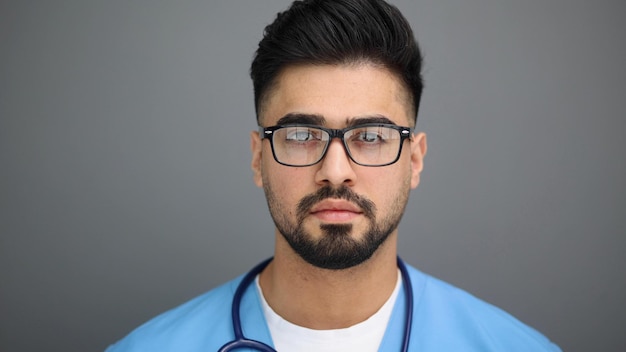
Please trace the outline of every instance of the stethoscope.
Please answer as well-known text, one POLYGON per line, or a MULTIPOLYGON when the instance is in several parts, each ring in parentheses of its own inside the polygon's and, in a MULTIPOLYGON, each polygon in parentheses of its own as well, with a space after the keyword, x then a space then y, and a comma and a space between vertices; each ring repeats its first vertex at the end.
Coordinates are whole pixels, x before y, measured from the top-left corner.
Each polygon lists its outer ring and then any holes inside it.
MULTIPOLYGON (((257 275, 268 265, 273 258, 269 258, 259 264, 248 272, 239 284, 233 297, 231 314, 235 339, 227 343, 220 348, 217 352, 223 352, 232 351, 241 348, 249 348, 265 352, 277 352, 272 347, 262 342, 246 338, 243 333, 241 325, 240 313, 239 315, 241 301, 244 293, 254 280, 257 275)), ((413 300, 412 286, 407 269, 403 261, 398 256, 397 262, 403 281, 403 287, 405 295, 406 308, 405 313, 405 322, 403 338, 402 352, 408 352, 409 341, 412 322, 413 300)))

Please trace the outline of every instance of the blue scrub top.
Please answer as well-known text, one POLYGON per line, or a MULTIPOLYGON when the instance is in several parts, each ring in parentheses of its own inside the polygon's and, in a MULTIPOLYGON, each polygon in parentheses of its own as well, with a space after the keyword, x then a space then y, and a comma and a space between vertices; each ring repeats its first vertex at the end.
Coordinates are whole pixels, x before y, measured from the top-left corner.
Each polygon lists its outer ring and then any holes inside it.
MULTIPOLYGON (((422 352, 437 351, 505 351, 509 352, 546 351, 561 351, 558 347, 541 334, 500 309, 476 298, 466 292, 425 274, 407 265, 413 288, 414 301, 413 320, 409 350, 422 352)), ((206 293, 143 324, 123 339, 108 348, 106 352, 170 351, 175 352, 209 352, 216 351, 227 342, 234 339, 231 315, 231 306, 233 295, 243 276, 236 279, 206 293)), ((240 311, 243 332, 246 338, 261 341, 272 346, 272 340, 263 313, 258 291, 255 285, 250 285, 243 296, 240 311)), ((406 309, 404 291, 400 290, 384 337, 378 351, 397 351, 401 349, 406 309)))

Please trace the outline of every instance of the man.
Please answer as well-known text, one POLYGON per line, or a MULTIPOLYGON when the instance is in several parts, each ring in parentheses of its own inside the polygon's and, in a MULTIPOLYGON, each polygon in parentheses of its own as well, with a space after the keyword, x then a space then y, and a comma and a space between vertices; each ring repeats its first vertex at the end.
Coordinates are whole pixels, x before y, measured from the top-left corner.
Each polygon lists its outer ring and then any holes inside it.
POLYGON ((418 186, 427 148, 426 135, 414 130, 422 90, 421 55, 407 22, 397 9, 381 0, 298 0, 267 27, 251 67, 259 129, 250 134, 254 182, 264 190, 275 227, 275 257, 243 278, 238 278, 148 322, 107 351, 218 351, 242 347, 260 350, 307 351, 560 351, 551 341, 504 312, 464 292, 403 264, 397 257, 397 229, 411 189, 418 186))

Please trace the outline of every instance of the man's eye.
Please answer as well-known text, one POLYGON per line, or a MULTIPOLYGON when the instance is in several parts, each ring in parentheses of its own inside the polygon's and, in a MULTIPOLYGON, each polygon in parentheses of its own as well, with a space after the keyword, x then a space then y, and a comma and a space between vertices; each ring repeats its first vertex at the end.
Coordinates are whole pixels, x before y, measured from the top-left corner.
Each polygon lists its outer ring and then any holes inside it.
POLYGON ((308 141, 315 139, 317 139, 314 133, 312 133, 313 131, 306 129, 295 129, 291 131, 289 131, 286 135, 286 140, 291 141, 303 142, 308 141))
POLYGON ((363 132, 359 132, 356 136, 356 140, 360 142, 367 143, 376 143, 383 142, 383 137, 381 134, 370 131, 361 131, 363 132))

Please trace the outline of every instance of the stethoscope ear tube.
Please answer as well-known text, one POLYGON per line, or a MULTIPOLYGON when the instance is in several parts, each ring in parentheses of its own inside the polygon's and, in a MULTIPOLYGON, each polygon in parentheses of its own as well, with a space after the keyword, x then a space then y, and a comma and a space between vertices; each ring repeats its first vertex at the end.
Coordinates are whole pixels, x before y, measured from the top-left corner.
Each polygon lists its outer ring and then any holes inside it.
POLYGON ((403 285, 405 296, 405 305, 406 303, 405 312, 405 323, 403 341, 401 352, 408 352, 409 345, 410 339, 410 335, 412 327, 413 305, 413 295, 412 284, 406 266, 399 256, 397 259, 397 264, 402 276, 403 280, 403 285))
POLYGON ((231 316, 235 339, 227 343, 220 348, 217 352, 227 352, 242 348, 252 348, 259 351, 270 352, 276 352, 273 348, 259 341, 251 340, 247 339, 243 334, 240 317, 240 307, 243 295, 257 275, 262 272, 265 267, 273 260, 273 256, 260 263, 248 272, 244 277, 238 286, 233 297, 231 309, 231 316))

